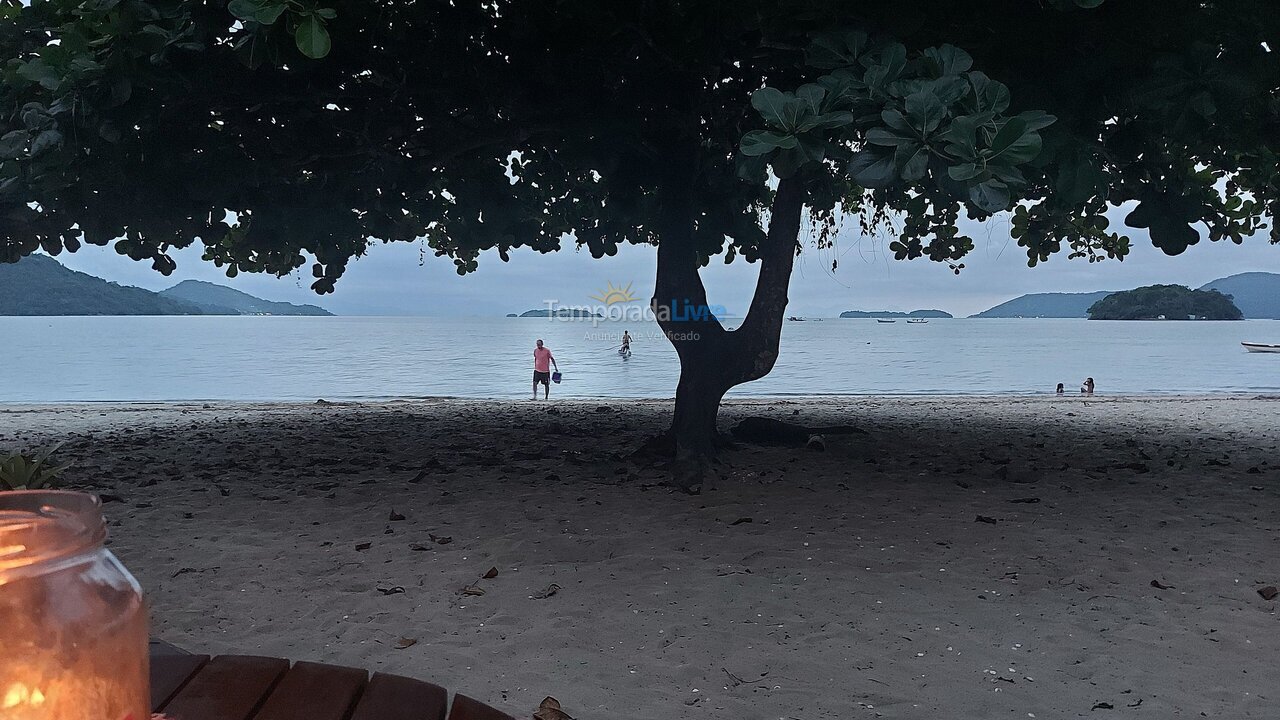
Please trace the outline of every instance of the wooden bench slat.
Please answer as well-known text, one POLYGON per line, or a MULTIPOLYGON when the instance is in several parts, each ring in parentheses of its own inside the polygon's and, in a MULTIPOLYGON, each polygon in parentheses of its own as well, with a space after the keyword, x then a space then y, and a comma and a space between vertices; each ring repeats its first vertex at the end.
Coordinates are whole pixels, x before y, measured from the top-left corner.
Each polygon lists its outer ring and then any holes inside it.
POLYGON ((153 711, 158 712, 189 680, 210 658, 206 655, 153 654, 150 658, 150 674, 151 704, 153 711))
POLYGON ((353 668, 298 661, 281 679, 260 711, 254 716, 254 720, 347 720, 366 683, 368 672, 353 668))
POLYGON ((452 708, 449 715, 449 720, 515 720, 511 716, 473 699, 458 693, 454 698, 452 708))
POLYGON ((218 656, 206 663, 172 700, 160 708, 170 720, 249 720, 290 665, 285 659, 248 656, 218 656))
POLYGON ((400 676, 380 673, 374 673, 350 720, 445 720, 448 703, 447 691, 443 688, 433 684, 400 676))

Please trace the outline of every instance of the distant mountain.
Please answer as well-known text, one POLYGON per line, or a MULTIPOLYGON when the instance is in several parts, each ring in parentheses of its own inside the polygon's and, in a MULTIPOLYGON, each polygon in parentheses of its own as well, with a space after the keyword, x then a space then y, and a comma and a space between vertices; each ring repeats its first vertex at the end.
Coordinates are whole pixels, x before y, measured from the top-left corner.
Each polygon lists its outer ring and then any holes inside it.
POLYGON ((1112 290, 1088 293, 1040 293, 1024 295, 1001 304, 980 313, 969 316, 975 318, 1086 318, 1090 307, 1112 293, 1112 290))
POLYGON ((31 255, 13 264, 0 263, 0 315, 45 316, 84 315, 196 315, 209 314, 200 307, 180 299, 165 297, 141 288, 121 285, 66 268, 54 259, 43 255, 31 255))
POLYGON ((1179 285, 1153 285, 1110 294, 1089 308, 1089 320, 1242 320, 1244 316, 1239 308, 1225 295, 1215 290, 1195 290, 1179 285))
POLYGON ((333 316, 330 312, 314 305, 298 305, 290 303, 268 301, 228 287, 208 282, 193 280, 187 280, 159 293, 160 296, 193 304, 210 314, 266 315, 293 316, 333 316))
POLYGON ((1263 272, 1247 272, 1218 279, 1206 284, 1198 289, 1205 290, 1216 290, 1231 297, 1247 319, 1280 319, 1280 274, 1263 272))
POLYGON ((917 310, 905 313, 892 311, 858 311, 854 310, 842 312, 838 317, 847 319, 854 318, 954 318, 950 313, 934 309, 927 310, 917 310))
POLYGON ((547 318, 551 317, 566 318, 600 318, 604 316, 588 309, 570 308, 560 308, 554 311, 547 309, 536 309, 527 311, 519 315, 519 317, 526 318, 547 318))

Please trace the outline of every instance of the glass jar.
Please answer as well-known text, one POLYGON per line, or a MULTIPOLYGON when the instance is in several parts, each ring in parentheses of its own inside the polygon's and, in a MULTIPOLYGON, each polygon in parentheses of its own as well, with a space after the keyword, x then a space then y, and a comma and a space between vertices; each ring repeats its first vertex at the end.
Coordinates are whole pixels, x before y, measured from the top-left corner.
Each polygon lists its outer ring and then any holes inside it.
POLYGON ((140 586, 105 546, 106 529, 99 499, 88 494, 60 491, 0 491, 0 720, 146 720, 150 717, 147 618, 140 586))

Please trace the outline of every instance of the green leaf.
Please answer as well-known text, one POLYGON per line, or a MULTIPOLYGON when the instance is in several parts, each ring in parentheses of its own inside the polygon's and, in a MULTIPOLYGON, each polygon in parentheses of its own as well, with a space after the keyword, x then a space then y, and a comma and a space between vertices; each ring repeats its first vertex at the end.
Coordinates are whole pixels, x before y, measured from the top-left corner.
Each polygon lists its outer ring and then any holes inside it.
POLYGON ((999 212, 1007 209, 1011 201, 1011 196, 1007 184, 995 179, 991 179, 970 188, 968 197, 972 203, 981 209, 989 213, 999 212))
POLYGON ((911 95, 906 98, 905 105, 907 118, 911 125, 923 135, 927 135, 937 128, 947 114, 946 106, 931 92, 923 91, 911 95))
POLYGON ((991 157, 997 157, 1007 150, 1027 133, 1026 123, 1019 118, 1015 117, 1007 120, 1000 127, 991 142, 991 157))
POLYGON ((895 162, 900 169, 901 178, 905 181, 912 182, 922 179, 928 170, 929 152, 927 147, 914 143, 905 143, 898 146, 895 152, 895 162))
POLYGON ((42 132, 37 135, 32 142, 29 154, 32 157, 37 156, 60 145, 63 139, 62 134, 56 130, 50 129, 42 132))
POLYGON ((1101 6, 1105 0, 1075 0, 1076 4, 1081 8, 1092 9, 1101 6))
POLYGON ((915 142, 915 139, 911 137, 905 137, 885 128, 880 127, 876 127, 868 130, 865 135, 865 142, 873 145, 893 147, 906 143, 915 142))
POLYGON ((912 133, 912 127, 905 116, 899 111, 895 109, 888 109, 881 112, 881 120, 889 127, 904 133, 912 133))
POLYGON ((982 171, 975 163, 965 163, 959 165, 948 167, 948 174, 951 179, 962 182, 970 180, 977 177, 982 171))
POLYGON ((975 159, 977 155, 977 130, 984 118, 973 116, 962 116, 954 118, 946 130, 938 135, 940 139, 949 144, 945 148, 947 152, 959 158, 968 159, 975 159))
POLYGON ((895 182, 898 178, 893 154, 876 148, 867 148, 855 155, 848 168, 850 174, 856 183, 865 188, 880 188, 887 187, 895 182))
POLYGON ((49 90, 57 90, 61 82, 61 77, 59 72, 39 57, 19 65, 17 72, 19 76, 36 83, 49 90))
POLYGON ((287 8, 287 3, 264 4, 255 15, 255 19, 260 23, 264 25, 271 25, 275 23, 287 8))
POLYGON ((780 127, 784 124, 785 111, 787 98, 783 92, 771 87, 763 87, 752 93, 751 104, 767 123, 780 127))
POLYGON ((1211 95, 1206 91, 1201 91, 1191 96, 1188 103, 1188 107, 1204 118, 1208 119, 1218 111, 1211 95))
POLYGON ((814 119, 814 123, 813 127, 817 129, 832 129, 849 125, 855 121, 852 113, 847 111, 837 111, 823 114, 814 119))
POLYGON ((969 91, 969 84, 963 77, 949 76, 935 79, 928 85, 928 89, 945 105, 950 106, 965 97, 969 91))
POLYGON ((332 20, 337 18, 337 10, 330 8, 319 8, 314 13, 325 20, 332 20))
POLYGON ((941 76, 952 75, 958 75, 971 69, 973 62, 972 58, 966 51, 949 44, 945 44, 939 47, 926 49, 923 54, 932 64, 937 74, 941 76))
POLYGON ((806 109, 810 114, 820 114, 822 101, 827 91, 819 84, 808 83, 799 87, 795 92, 795 96, 804 103, 806 109))
POLYGON ((263 0, 231 0, 227 7, 228 11, 235 17, 243 21, 256 21, 258 13, 264 4, 263 0))
POLYGON ((27 144, 30 140, 30 133, 24 130, 14 130, 0 137, 0 160, 8 160, 23 157, 26 153, 27 144))
POLYGON ((805 63, 810 66, 822 69, 832 69, 857 65, 859 57, 865 50, 869 38, 865 33, 858 31, 837 33, 823 33, 814 36, 805 52, 805 63))
POLYGON ((1008 108, 1010 101, 1010 94, 1007 86, 990 78, 980 71, 968 72, 968 76, 972 89, 969 101, 975 111, 997 114, 1004 112, 1008 108))
POLYGON ((758 130, 747 133, 743 138, 740 144, 740 151, 747 156, 760 156, 781 148, 797 148, 798 142, 795 136, 769 131, 758 130))
POLYGON ((866 87, 859 76, 847 70, 838 70, 830 74, 822 76, 817 81, 827 92, 826 99, 828 107, 848 107, 856 103, 868 99, 865 92, 866 87))
POLYGON ((331 51, 331 40, 328 32, 324 25, 323 21, 315 16, 308 16, 300 22, 295 34, 295 39, 298 49, 306 56, 313 59, 319 59, 324 57, 331 51))
POLYGON ((1052 115, 1040 110, 1031 110, 1020 113, 1016 116, 1023 121, 1026 125, 1027 130, 1037 131, 1055 123, 1057 119, 1056 116, 1052 115))

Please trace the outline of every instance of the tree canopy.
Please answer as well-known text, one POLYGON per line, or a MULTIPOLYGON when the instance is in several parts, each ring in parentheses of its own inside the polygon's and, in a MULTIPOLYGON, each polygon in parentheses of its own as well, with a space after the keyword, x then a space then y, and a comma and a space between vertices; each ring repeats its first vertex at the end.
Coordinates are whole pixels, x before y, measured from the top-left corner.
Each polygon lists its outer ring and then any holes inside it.
POLYGON ((311 263, 317 292, 330 292, 348 262, 376 241, 418 241, 470 272, 483 251, 556 250, 566 237, 603 257, 625 242, 660 243, 664 223, 679 206, 692 219, 691 250, 697 261, 758 257, 778 178, 794 179, 813 218, 816 243, 832 242, 844 216, 892 232, 894 254, 959 264, 973 245, 958 221, 1013 209, 1013 234, 1033 265, 1062 250, 1086 258, 1125 257, 1130 243, 1106 218, 1107 209, 1133 202, 1126 221, 1171 255, 1207 236, 1237 242, 1261 229, 1280 207, 1280 20, 1271 0, 994 0, 978 5, 937 0, 868 3, 658 0, 612 3, 595 0, 416 0, 38 0, 29 6, 2 0, 0 24, 0 261, 96 243, 172 271, 169 251, 200 241, 207 259, 236 271, 288 272, 311 263))

